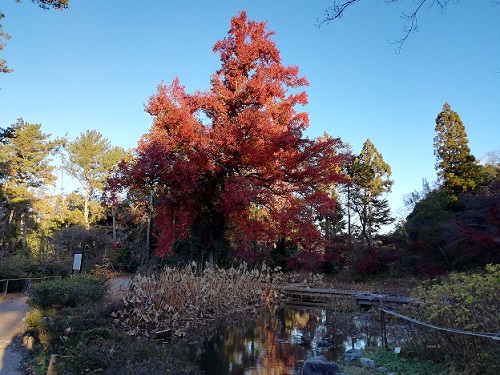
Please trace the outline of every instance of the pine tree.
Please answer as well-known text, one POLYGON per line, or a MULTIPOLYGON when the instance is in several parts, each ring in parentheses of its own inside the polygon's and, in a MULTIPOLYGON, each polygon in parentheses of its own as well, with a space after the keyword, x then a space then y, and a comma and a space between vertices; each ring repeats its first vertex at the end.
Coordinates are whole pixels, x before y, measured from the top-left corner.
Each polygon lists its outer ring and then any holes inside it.
POLYGON ((436 125, 435 130, 437 134, 434 138, 434 153, 437 159, 436 167, 438 175, 443 185, 450 195, 451 200, 457 200, 459 195, 464 192, 474 189, 477 184, 479 172, 475 157, 471 154, 468 144, 467 134, 464 126, 458 114, 452 110, 449 104, 445 103, 442 110, 438 115, 435 121, 436 125))
POLYGON ((8 248, 16 236, 15 226, 21 231, 21 243, 24 251, 28 253, 27 234, 30 217, 33 213, 33 205, 37 199, 37 190, 42 189, 51 184, 55 181, 54 167, 50 163, 50 156, 54 154, 63 143, 63 139, 49 140, 50 134, 41 133, 41 124, 31 124, 19 119, 16 124, 11 127, 13 134, 0 145, 0 157, 2 161, 0 174, 2 181, 1 188, 6 201, 2 223, 2 232, 1 245, 8 248))
POLYGON ((113 169, 125 156, 125 151, 119 147, 112 147, 108 140, 95 130, 91 130, 81 134, 74 141, 69 143, 67 147, 67 151, 68 157, 65 161, 65 167, 69 174, 76 178, 82 186, 84 191, 84 223, 88 229, 90 224, 89 220, 91 201, 97 192, 103 189, 106 180, 113 169))
POLYGON ((349 170, 350 179, 351 179, 350 203, 357 214, 361 225, 361 232, 366 241, 367 245, 371 246, 374 235, 381 226, 393 222, 393 217, 391 219, 387 200, 382 198, 382 194, 390 192, 393 182, 390 178, 391 174, 391 169, 373 143, 368 138, 365 142, 360 153, 354 160, 349 170))

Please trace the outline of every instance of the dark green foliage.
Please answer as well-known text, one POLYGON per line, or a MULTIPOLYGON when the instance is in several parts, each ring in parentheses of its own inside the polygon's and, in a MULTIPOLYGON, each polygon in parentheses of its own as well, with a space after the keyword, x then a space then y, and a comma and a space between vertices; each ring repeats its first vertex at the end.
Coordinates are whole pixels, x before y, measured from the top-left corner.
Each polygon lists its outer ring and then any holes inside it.
MULTIPOLYGON (((6 255, 0 262, 0 279, 7 279, 44 276, 64 276, 69 273, 71 266, 71 260, 64 255, 54 256, 56 255, 49 256, 43 259, 35 259, 22 255, 6 255)), ((9 292, 10 290, 10 283, 9 285, 9 292)))
POLYGON ((408 237, 408 256, 414 257, 416 271, 426 273, 432 276, 451 270, 461 270, 500 262, 500 256, 498 239, 500 234, 500 180, 494 177, 494 173, 490 173, 491 178, 487 185, 475 188, 472 192, 460 193, 456 198, 451 197, 447 188, 443 187, 432 189, 425 183, 423 193, 413 193, 408 199, 408 203, 414 205, 412 212, 408 216, 404 224, 404 228, 408 237))
POLYGON ((442 249, 443 244, 442 239, 444 232, 444 224, 448 222, 452 215, 448 209, 450 200, 447 193, 441 189, 436 189, 432 190, 427 187, 424 192, 421 200, 415 204, 414 208, 406 220, 405 227, 409 240, 409 253, 417 255, 420 259, 418 262, 419 271, 430 274, 439 274, 450 268, 451 264, 442 249))
POLYGON ((365 141, 359 155, 355 156, 351 164, 348 169, 350 184, 348 203, 356 213, 358 217, 360 225, 360 229, 368 247, 372 246, 373 239, 381 226, 392 223, 394 220, 390 215, 390 211, 387 200, 383 198, 383 194, 391 191, 393 182, 390 178, 392 172, 390 167, 384 160, 381 154, 369 139, 365 141))
POLYGON ((2 144, 6 144, 11 137, 12 139, 15 135, 15 129, 14 125, 12 125, 6 128, 0 128, 0 143, 2 144))
POLYGON ((500 228, 500 179, 487 188, 476 191, 472 193, 461 195, 458 201, 463 208, 458 212, 454 212, 453 217, 444 227, 444 233, 443 238, 445 243, 442 248, 447 255, 453 269, 462 269, 477 266, 483 266, 490 263, 495 264, 500 263, 500 252, 499 248, 500 228))
POLYGON ((158 374, 171 374, 186 375, 199 373, 193 365, 182 361, 182 357, 186 355, 182 348, 171 344, 162 344, 155 342, 139 342, 121 333, 113 331, 114 338, 106 338, 99 335, 88 338, 81 338, 79 344, 66 350, 65 355, 58 366, 58 374, 81 374, 86 373, 135 375, 158 374))
POLYGON ((64 253, 73 255, 73 253, 84 253, 83 266, 83 271, 90 271, 95 263, 100 263, 104 254, 112 248, 112 239, 108 232, 102 228, 92 228, 87 230, 82 226, 74 225, 60 230, 54 235, 53 244, 58 253, 64 253))
POLYGON ((438 174, 442 181, 443 185, 452 199, 456 200, 461 193, 472 190, 478 185, 479 171, 475 157, 471 154, 468 144, 467 134, 464 126, 458 114, 452 110, 449 104, 445 103, 442 110, 436 119, 436 125, 435 129, 437 134, 434 138, 434 153, 437 159, 436 167, 438 174))
POLYGON ((29 304, 37 308, 42 309, 54 308, 75 307, 100 301, 104 298, 107 288, 104 282, 85 276, 76 276, 76 277, 60 279, 39 284, 32 288, 29 293, 29 304))

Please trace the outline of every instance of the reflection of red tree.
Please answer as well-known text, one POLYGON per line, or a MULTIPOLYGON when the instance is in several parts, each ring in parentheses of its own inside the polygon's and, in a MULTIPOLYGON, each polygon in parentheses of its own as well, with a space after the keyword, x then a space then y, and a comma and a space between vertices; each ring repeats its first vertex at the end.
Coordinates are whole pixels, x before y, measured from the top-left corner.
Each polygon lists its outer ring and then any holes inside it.
POLYGON ((370 330, 369 318, 356 319, 352 313, 337 313, 330 311, 308 309, 300 310, 288 308, 263 313, 255 320, 246 321, 241 320, 231 327, 225 326, 229 330, 223 334, 218 333, 213 336, 212 344, 218 348, 206 354, 206 363, 218 361, 218 367, 205 368, 207 374, 257 375, 270 374, 288 374, 301 367, 308 353, 313 350, 325 355, 328 360, 334 360, 353 344, 357 347, 373 344, 377 345, 377 338, 370 330), (329 348, 322 348, 316 344, 321 341, 327 341, 333 346, 329 348), (301 336, 305 336, 311 345, 302 345, 301 336))

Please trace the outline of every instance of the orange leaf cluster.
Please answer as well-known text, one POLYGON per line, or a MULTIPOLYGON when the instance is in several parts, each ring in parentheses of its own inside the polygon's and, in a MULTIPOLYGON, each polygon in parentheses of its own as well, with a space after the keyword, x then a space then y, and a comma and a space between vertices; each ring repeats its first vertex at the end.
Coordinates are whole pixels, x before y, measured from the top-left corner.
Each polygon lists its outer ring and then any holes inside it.
POLYGON ((131 164, 121 167, 121 178, 114 182, 116 186, 143 189, 146 185, 154 189, 157 197, 156 224, 159 235, 158 253, 168 255, 175 240, 188 237, 194 222, 202 223, 204 238, 209 249, 219 238, 226 237, 243 245, 250 239, 270 243, 281 237, 287 237, 307 247, 321 241, 315 219, 335 210, 335 201, 328 193, 329 187, 344 180, 339 168, 345 158, 339 151, 343 146, 341 141, 327 136, 314 140, 304 138, 302 134, 309 122, 307 113, 294 111, 296 106, 307 104, 307 94, 300 89, 308 84, 306 78, 298 76, 298 66, 283 66, 276 44, 270 39, 273 33, 266 30, 266 24, 247 20, 246 12, 241 12, 239 16, 233 18, 228 36, 215 44, 214 51, 220 55, 222 67, 211 77, 211 88, 205 92, 187 93, 177 78, 169 85, 160 85, 156 94, 150 97, 146 110, 153 118, 153 128, 139 141, 137 158, 131 164))

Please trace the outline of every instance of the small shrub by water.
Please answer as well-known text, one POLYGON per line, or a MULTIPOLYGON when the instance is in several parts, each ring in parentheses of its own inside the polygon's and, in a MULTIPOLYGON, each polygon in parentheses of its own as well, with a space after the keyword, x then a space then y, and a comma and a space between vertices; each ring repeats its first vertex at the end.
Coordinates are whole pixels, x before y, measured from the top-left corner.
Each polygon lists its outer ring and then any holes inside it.
MULTIPOLYGON (((489 265, 484 272, 475 274, 459 273, 453 274, 446 280, 440 283, 424 285, 417 290, 416 297, 422 301, 414 316, 418 319, 441 327, 458 329, 466 331, 490 333, 500 333, 500 320, 499 316, 500 306, 500 265, 489 265)), ((430 329, 420 329, 416 328, 415 333, 411 338, 412 343, 420 355, 433 359, 445 358, 450 360, 459 368, 468 368, 471 374, 500 374, 500 347, 499 342, 492 339, 430 329)))

